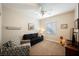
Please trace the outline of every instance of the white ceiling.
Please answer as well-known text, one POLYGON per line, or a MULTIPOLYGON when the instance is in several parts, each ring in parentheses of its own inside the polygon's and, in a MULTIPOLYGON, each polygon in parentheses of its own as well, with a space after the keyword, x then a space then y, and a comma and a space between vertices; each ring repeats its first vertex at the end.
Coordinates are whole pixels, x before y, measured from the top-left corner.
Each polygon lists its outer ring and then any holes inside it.
POLYGON ((47 11, 45 15, 42 17, 48 17, 52 16, 63 13, 68 12, 74 10, 77 4, 73 3, 51 3, 53 4, 48 3, 46 4, 41 4, 44 9, 45 7, 46 12, 47 11))
POLYGON ((16 9, 17 8, 18 10, 22 10, 26 12, 26 14, 28 14, 29 16, 35 17, 36 19, 40 19, 42 15, 41 16, 40 7, 43 7, 46 12, 45 12, 45 15, 43 16, 43 18, 50 17, 51 16, 57 15, 63 13, 74 10, 75 6, 77 5, 76 3, 14 3, 12 4, 12 3, 5 3, 1 5, 5 8, 5 7, 8 7, 8 8, 15 8, 16 9), (27 13, 27 12, 29 12, 27 13), (29 14, 28 13, 29 13, 29 14), (32 15, 31 15, 32 14, 32 15))

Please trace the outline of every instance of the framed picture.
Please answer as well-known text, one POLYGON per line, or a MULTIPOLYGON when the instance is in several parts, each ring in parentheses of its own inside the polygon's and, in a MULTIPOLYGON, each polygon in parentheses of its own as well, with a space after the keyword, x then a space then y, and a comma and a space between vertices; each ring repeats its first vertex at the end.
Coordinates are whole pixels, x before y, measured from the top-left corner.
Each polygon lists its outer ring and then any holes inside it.
POLYGON ((31 23, 29 23, 28 26, 28 30, 34 30, 34 25, 31 23))
POLYGON ((68 24, 61 24, 61 29, 67 29, 68 28, 68 24))

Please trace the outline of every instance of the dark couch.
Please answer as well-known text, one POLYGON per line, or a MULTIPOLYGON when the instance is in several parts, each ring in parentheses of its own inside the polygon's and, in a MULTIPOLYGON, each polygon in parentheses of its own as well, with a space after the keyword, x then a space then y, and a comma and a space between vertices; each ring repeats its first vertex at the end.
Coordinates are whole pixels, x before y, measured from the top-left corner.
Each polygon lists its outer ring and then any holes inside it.
POLYGON ((38 33, 34 33, 30 34, 25 34, 23 35, 23 39, 21 40, 30 40, 31 46, 32 46, 39 42, 43 40, 43 35, 39 36, 38 37, 38 33))

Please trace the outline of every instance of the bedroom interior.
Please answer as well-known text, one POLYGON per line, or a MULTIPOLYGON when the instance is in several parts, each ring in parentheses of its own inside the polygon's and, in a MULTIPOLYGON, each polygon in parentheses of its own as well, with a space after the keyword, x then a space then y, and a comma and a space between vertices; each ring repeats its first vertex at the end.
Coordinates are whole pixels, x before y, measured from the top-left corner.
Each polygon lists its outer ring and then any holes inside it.
POLYGON ((25 3, 0 3, 0 56, 79 56, 79 21, 78 16, 79 18, 78 12, 79 4, 77 3, 27 3, 29 4, 25 3))

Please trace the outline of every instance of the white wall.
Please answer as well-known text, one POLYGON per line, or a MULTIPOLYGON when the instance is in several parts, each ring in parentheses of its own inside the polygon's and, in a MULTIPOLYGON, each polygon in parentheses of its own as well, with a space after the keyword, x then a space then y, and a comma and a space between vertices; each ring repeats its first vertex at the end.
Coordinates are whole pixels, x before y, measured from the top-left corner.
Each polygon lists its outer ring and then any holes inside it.
POLYGON ((1 4, 0 5, 0 46, 1 44, 1 31, 2 33, 1 28, 1 20, 2 22, 1 15, 2 11, 1 4))
POLYGON ((74 19, 75 21, 78 17, 78 4, 76 4, 75 9, 75 19, 74 19))
MULTIPOLYGON (((25 11, 27 10, 17 9, 19 8, 6 7, 2 6, 3 14, 2 19, 3 17, 2 30, 2 43, 4 43, 10 40, 13 40, 11 41, 15 42, 15 44, 19 45, 20 41, 21 40, 23 35, 29 33, 33 33, 37 32, 37 30, 39 26, 38 20, 33 18, 33 16, 31 17, 27 16, 30 14, 25 11), (21 27, 21 30, 9 30, 5 29, 6 26, 10 26, 21 27), (36 30, 28 31, 28 23, 33 23, 35 27, 35 29, 36 30)), ((32 14, 32 13, 31 12, 31 14, 32 14)))
POLYGON ((79 2, 78 4, 78 19, 79 17, 79 2))
POLYGON ((55 31, 57 31, 56 35, 50 35, 44 32, 45 38, 45 39, 53 41, 58 41, 60 36, 64 36, 63 37, 70 40, 70 31, 72 27, 73 29, 74 25, 74 11, 70 11, 72 12, 69 12, 58 15, 44 19, 41 19, 40 24, 41 26, 40 27, 44 29, 45 29, 46 25, 47 25, 46 22, 56 22, 56 26, 57 30, 55 31), (68 24, 68 28, 66 29, 61 29, 61 24, 68 24))

